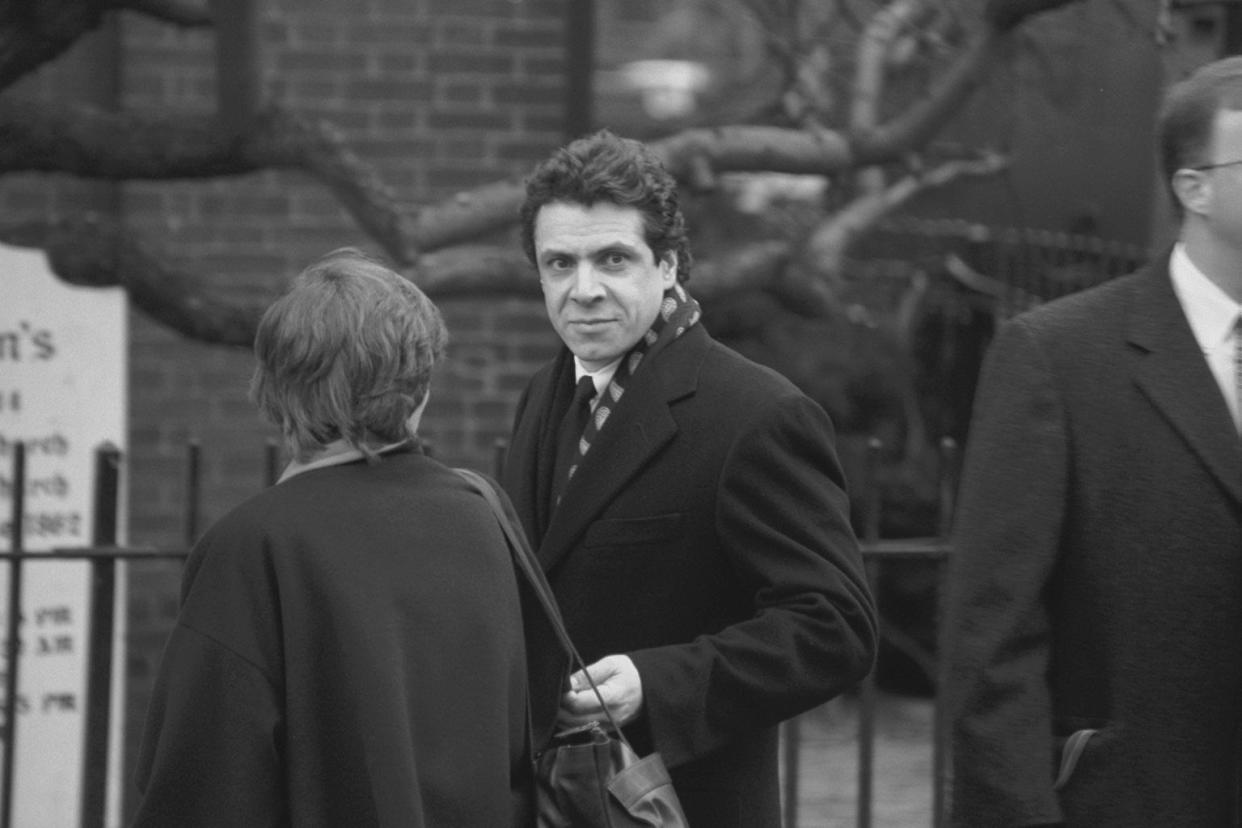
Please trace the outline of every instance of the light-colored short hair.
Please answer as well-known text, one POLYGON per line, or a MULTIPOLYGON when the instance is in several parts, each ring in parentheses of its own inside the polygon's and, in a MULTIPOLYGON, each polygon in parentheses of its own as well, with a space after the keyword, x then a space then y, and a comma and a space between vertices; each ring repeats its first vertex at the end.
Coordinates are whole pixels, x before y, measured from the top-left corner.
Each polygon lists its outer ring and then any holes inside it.
POLYGON ((254 347, 258 363, 251 384, 251 396, 265 418, 279 428, 295 458, 304 461, 328 443, 342 439, 372 459, 374 443, 390 443, 413 437, 406 423, 426 397, 434 364, 443 356, 448 337, 438 309, 419 288, 389 268, 356 249, 344 248, 331 252, 302 271, 285 294, 267 309, 259 324, 254 347))
POLYGON ((1162 173, 1174 207, 1181 214, 1181 202, 1171 185, 1178 170, 1213 163, 1211 152, 1217 113, 1224 111, 1242 111, 1242 57, 1234 56, 1221 59, 1201 66, 1186 78, 1172 85, 1166 93, 1158 115, 1157 126, 1162 173))

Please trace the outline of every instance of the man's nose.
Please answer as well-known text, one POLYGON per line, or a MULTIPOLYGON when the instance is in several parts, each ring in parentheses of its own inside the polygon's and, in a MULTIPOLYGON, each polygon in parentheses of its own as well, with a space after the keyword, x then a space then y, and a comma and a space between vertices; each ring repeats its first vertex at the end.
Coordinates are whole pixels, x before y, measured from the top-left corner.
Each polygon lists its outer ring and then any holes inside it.
POLYGON ((602 297, 604 293, 601 281, 594 265, 588 262, 581 262, 576 270, 571 287, 571 298, 577 301, 588 302, 602 297))

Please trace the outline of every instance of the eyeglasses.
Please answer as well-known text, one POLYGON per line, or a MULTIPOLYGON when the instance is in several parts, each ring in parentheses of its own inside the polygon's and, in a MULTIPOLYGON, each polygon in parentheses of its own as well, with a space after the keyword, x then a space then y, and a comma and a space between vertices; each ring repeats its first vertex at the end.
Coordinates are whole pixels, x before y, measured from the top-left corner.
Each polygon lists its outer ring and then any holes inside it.
POLYGON ((1225 162, 1188 167, 1188 169, 1196 171, 1205 171, 1209 170, 1229 167, 1233 166, 1242 165, 1242 159, 1225 162))

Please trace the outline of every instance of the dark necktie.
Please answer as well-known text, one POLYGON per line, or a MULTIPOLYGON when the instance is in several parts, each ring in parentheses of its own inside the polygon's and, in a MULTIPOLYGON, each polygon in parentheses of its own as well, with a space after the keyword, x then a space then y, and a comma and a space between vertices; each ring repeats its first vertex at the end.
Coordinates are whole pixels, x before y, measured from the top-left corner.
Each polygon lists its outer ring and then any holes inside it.
POLYGON ((571 403, 562 420, 559 428, 553 486, 552 507, 558 505, 567 484, 571 467, 575 465, 580 454, 578 444, 590 415, 590 400, 596 395, 595 386, 591 377, 583 376, 577 383, 571 403))

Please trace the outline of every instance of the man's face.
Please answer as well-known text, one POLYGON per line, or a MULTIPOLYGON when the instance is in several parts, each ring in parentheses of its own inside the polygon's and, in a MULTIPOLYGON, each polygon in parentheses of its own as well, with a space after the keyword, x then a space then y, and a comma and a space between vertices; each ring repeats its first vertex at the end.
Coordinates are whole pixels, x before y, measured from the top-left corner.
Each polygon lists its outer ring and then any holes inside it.
POLYGON ((589 207, 574 203, 552 202, 539 209, 534 226, 535 257, 549 318, 564 343, 590 371, 598 370, 625 354, 652 326, 661 305, 663 293, 676 282, 676 256, 671 254, 659 262, 645 240, 641 214, 637 209, 600 202, 589 207))
MULTIPOLYGON (((1236 249, 1242 250, 1242 165, 1229 165, 1206 171, 1210 185, 1210 213, 1208 219, 1218 239, 1236 249)), ((1208 163, 1224 164, 1242 160, 1242 111, 1224 110, 1217 113, 1213 133, 1213 156, 1208 163)))

